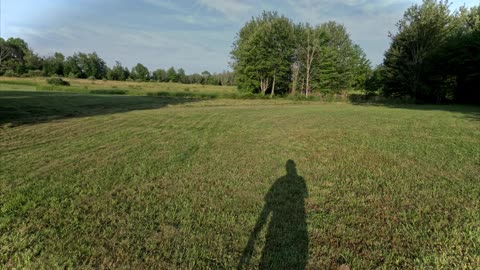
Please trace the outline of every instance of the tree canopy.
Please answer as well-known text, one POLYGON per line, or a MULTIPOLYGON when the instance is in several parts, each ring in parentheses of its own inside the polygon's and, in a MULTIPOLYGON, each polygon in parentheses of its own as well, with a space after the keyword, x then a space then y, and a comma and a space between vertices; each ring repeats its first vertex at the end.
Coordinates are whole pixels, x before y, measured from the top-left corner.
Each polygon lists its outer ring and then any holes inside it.
POLYGON ((326 23, 313 27, 308 24, 294 24, 290 19, 275 12, 265 12, 261 15, 253 18, 240 30, 234 43, 231 55, 239 89, 244 91, 264 94, 268 92, 272 95, 276 92, 281 93, 289 93, 296 92, 297 88, 307 95, 313 91, 326 92, 338 92, 356 87, 363 87, 367 78, 371 72, 370 63, 362 49, 351 41, 349 34, 343 25, 333 22, 326 23))
POLYGON ((414 5, 408 9, 397 25, 398 30, 396 34, 391 34, 392 44, 386 53, 381 73, 382 87, 382 93, 387 96, 409 96, 420 102, 440 103, 445 101, 470 102, 480 103, 479 92, 476 86, 480 81, 480 59, 479 8, 475 7, 469 10, 462 8, 457 12, 451 12, 448 1, 424 0, 421 5, 414 5))

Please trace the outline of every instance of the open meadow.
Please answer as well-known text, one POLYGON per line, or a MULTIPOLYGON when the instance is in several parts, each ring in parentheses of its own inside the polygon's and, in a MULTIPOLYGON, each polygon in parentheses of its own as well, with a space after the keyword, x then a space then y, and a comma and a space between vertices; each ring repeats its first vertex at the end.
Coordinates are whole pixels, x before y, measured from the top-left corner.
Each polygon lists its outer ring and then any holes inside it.
MULTIPOLYGON (((344 263, 354 269, 480 269, 480 107, 448 105, 406 105, 390 106, 342 103, 301 102, 283 99, 261 100, 208 99, 146 96, 149 92, 162 91, 152 83, 142 83, 138 95, 129 87, 140 83, 92 82, 77 80, 70 87, 86 90, 78 93, 36 90, 36 85, 2 84, 0 89, 0 268, 53 269, 58 268, 91 269, 256 269, 336 269, 344 263), (93 83, 96 89, 128 89, 128 95, 94 95, 87 92, 93 83)), ((198 91, 203 87, 172 84, 171 89, 198 91)), ((208 87, 212 91, 235 92, 235 88, 208 87)))
POLYGON ((80 79, 64 78, 64 80, 69 82, 70 86, 63 86, 49 85, 44 77, 24 78, 16 78, 2 77, 0 80, 0 90, 22 89, 53 91, 61 91, 88 94, 103 94, 126 95, 160 95, 164 96, 169 95, 173 95, 180 93, 187 96, 203 95, 217 96, 221 94, 225 95, 238 93, 236 87, 232 86, 203 85, 197 84, 188 84, 157 82, 151 82, 147 83, 143 82, 128 81, 94 80, 80 79))

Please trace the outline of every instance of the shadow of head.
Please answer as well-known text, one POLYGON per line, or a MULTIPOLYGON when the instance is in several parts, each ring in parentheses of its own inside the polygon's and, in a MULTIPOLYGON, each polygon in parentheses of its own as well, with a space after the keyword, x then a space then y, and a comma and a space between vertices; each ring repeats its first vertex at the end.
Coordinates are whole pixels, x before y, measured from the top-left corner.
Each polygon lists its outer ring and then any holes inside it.
POLYGON ((292 160, 288 160, 286 163, 286 167, 287 175, 290 176, 298 176, 298 175, 295 162, 292 160))

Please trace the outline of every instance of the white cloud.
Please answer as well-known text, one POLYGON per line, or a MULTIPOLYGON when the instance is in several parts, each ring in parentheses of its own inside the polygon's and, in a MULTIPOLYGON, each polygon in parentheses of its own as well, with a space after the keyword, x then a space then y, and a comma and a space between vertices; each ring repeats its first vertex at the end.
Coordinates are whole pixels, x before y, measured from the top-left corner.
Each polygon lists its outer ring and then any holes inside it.
POLYGON ((179 12, 182 11, 175 3, 174 1, 168 0, 144 0, 145 3, 156 6, 161 8, 175 11, 179 12))
POLYGON ((225 16, 229 18, 235 18, 239 17, 248 13, 253 9, 253 5, 247 2, 240 0, 199 0, 199 3, 205 6, 210 9, 215 10, 221 13, 225 16))
POLYGON ((172 18, 181 22, 197 26, 206 27, 211 27, 212 25, 217 26, 217 25, 221 25, 225 22, 223 19, 209 16, 191 15, 178 15, 176 16, 172 16, 172 18))

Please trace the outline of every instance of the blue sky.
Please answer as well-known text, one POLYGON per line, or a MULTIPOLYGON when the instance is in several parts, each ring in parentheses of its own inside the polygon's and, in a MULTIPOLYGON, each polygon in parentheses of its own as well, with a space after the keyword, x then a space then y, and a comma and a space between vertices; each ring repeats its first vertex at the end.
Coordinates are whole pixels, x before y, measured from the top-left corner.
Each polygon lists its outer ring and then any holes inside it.
MULTIPOLYGON (((281 0, 274 1, 232 0, 111 0, 1 0, 1 37, 20 37, 26 40, 33 49, 41 55, 50 55, 57 51, 70 55, 77 51, 88 52, 96 51, 110 66, 117 60, 130 67, 139 62, 144 64, 150 69, 174 67, 182 67, 189 73, 205 71, 218 72, 229 69, 229 53, 236 33, 252 16, 256 16, 264 10, 275 10, 291 18, 296 22, 308 22, 315 24, 331 20, 343 23, 347 28, 354 42, 360 44, 373 64, 379 64, 389 44, 388 31, 395 31, 395 24, 401 17, 406 8, 422 0, 281 0)), ((451 1, 453 10, 464 4, 468 6, 479 5, 479 0, 451 1)))

